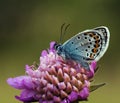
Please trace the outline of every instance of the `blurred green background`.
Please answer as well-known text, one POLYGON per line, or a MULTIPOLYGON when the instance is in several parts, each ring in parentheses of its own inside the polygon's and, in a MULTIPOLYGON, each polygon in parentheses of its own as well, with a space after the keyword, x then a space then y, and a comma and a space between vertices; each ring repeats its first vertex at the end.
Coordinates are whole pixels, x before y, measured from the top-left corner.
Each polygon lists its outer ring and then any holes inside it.
POLYGON ((19 96, 20 91, 12 88, 6 82, 7 78, 26 74, 24 68, 26 64, 31 65, 35 61, 39 62, 39 57, 42 50, 48 48, 50 41, 58 41, 60 34, 60 28, 63 23, 70 23, 71 25, 64 39, 64 41, 68 39, 72 36, 81 31, 103 25, 107 26, 110 29, 111 35, 109 48, 103 58, 98 63, 100 67, 95 77, 94 83, 101 83, 106 81, 107 85, 101 88, 90 94, 89 101, 85 103, 120 103, 120 33, 119 35, 120 29, 120 0, 62 0, 23 0, 0 0, 0 99, 0 103, 21 103, 14 98, 14 95, 18 94, 19 96))

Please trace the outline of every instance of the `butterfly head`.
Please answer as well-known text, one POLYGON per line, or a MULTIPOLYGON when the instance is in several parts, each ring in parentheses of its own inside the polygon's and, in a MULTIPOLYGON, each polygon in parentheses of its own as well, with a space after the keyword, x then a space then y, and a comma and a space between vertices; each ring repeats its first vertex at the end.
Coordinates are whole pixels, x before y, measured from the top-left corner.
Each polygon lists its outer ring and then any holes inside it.
POLYGON ((54 44, 54 49, 55 49, 58 55, 60 55, 62 51, 62 45, 57 43, 54 44))
POLYGON ((65 23, 63 23, 61 27, 61 33, 59 42, 61 43, 56 43, 54 45, 54 49, 55 49, 57 54, 60 56, 61 56, 65 59, 66 58, 65 51, 62 44, 61 44, 64 34, 65 35, 67 28, 71 25, 69 24, 65 26, 65 23), (64 27, 65 27, 65 28, 64 29, 64 27))
POLYGON ((64 59, 65 57, 65 55, 62 44, 55 43, 54 46, 55 51, 56 49, 57 54, 63 57, 64 59))

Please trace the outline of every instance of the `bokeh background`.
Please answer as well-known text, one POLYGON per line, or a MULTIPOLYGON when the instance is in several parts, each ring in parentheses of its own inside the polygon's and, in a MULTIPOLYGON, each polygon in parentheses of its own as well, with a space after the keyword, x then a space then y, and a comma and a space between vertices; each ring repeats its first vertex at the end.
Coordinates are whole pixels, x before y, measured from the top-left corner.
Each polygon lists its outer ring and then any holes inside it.
POLYGON ((107 26, 110 30, 111 34, 110 43, 109 47, 106 53, 103 57, 98 63, 100 68, 95 77, 94 83, 102 83, 106 81, 107 85, 101 88, 90 94, 89 101, 85 103, 120 103, 120 0, 0 0, 0 103, 22 103, 14 98, 14 95, 19 95, 20 91, 16 90, 9 86, 6 82, 7 78, 26 74, 24 68, 26 64, 31 65, 35 61, 39 63, 39 58, 40 54, 43 49, 48 49, 50 41, 58 41, 60 34, 60 28, 63 23, 70 23, 71 25, 66 34, 64 41, 68 40, 72 36, 81 31, 103 25, 107 26))

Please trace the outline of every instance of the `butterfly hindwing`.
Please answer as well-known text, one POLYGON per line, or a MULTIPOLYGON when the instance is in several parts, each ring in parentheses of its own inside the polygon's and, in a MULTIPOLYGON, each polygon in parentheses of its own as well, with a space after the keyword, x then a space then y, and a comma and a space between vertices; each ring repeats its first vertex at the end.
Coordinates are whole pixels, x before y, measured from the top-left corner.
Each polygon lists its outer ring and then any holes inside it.
POLYGON ((100 54, 97 56, 95 60, 97 61, 103 56, 107 49, 109 45, 110 35, 110 33, 107 27, 103 26, 99 27, 93 29, 95 30, 101 34, 102 38, 102 45, 101 43, 102 46, 100 54))

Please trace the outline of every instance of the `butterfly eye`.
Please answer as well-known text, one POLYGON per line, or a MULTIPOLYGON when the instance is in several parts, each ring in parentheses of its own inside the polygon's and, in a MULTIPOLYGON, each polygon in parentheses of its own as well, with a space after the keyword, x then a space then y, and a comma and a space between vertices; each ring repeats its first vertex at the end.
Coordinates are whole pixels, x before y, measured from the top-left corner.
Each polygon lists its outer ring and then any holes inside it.
POLYGON ((57 50, 58 50, 58 49, 61 45, 56 43, 55 45, 54 43, 54 49, 57 50))

